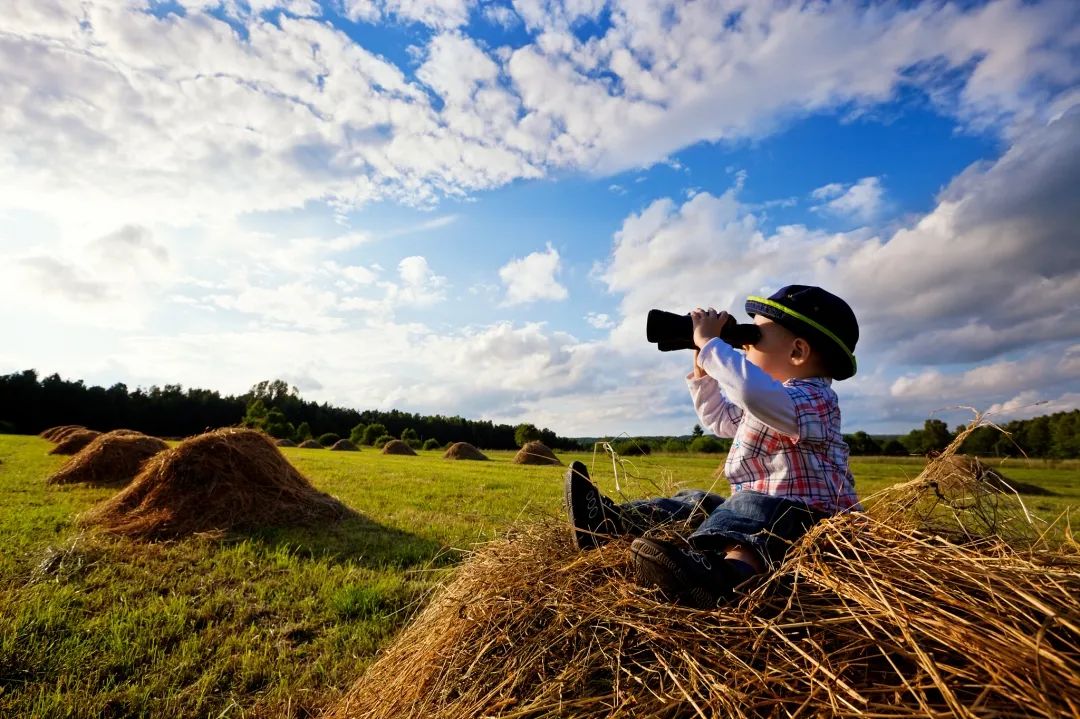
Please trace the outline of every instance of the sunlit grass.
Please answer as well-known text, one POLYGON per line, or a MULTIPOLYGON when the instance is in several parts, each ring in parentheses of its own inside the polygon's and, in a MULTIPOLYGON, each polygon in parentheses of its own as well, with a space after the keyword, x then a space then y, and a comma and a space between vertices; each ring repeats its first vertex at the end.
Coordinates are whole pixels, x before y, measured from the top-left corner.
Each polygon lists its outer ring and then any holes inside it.
MULTIPOLYGON (((0 716, 308 716, 338 697, 423 600, 425 594, 475 543, 495 537, 516 521, 560 513, 563 468, 514 465, 511 452, 488 452, 491 462, 446 461, 439 452, 421 452, 419 457, 384 456, 368 447, 357 454, 287 448, 285 455, 319 488, 335 495, 360 513, 360 517, 328 526, 265 530, 217 541, 197 538, 172 543, 146 544, 82 534, 73 517, 116 491, 75 485, 46 486, 43 479, 65 460, 45 454, 52 445, 35 437, 0 436, 0 534, 6 541, 0 556, 0 716)), ((660 454, 632 460, 619 468, 619 485, 627 499, 690 485, 726 493, 724 482, 713 477, 722 456, 660 454)), ((1007 476, 1053 490, 1056 496, 1028 498, 1030 509, 1048 518, 1080 503, 1080 480, 1075 466, 1013 462, 1000 467, 1007 476)), ((851 463, 862 495, 917 475, 923 463, 915 458, 871 458, 851 463)), ((585 461, 604 491, 617 496, 611 457, 584 452, 560 456, 585 461)))

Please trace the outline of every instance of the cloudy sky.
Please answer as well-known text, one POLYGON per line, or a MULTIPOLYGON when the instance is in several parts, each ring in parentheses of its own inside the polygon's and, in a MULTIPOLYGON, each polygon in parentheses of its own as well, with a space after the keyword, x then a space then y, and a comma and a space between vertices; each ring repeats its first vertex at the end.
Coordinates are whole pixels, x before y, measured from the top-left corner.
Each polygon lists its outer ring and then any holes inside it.
POLYGON ((958 405, 993 411, 1000 420, 1080 407, 1080 4, 1073 2, 696 2, 572 0, 174 0, 14 0, 0 17, 0 373, 33 368, 107 386, 176 383, 239 393, 261 379, 282 378, 298 386, 305 398, 345 405, 538 423, 565 435, 688 433, 695 420, 683 380, 690 353, 658 353, 643 337, 647 309, 730 308, 743 318, 743 298, 792 283, 819 284, 849 300, 860 320, 859 375, 838 384, 846 431, 905 432, 931 415, 959 422, 958 405))

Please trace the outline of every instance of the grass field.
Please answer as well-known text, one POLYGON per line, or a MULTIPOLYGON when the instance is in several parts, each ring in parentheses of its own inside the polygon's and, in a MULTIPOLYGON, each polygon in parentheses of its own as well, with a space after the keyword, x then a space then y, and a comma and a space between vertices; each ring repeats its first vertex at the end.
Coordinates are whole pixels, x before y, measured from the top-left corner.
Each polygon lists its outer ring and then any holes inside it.
MULTIPOLYGON (((535 515, 560 513, 563 468, 512 465, 510 452, 490 452, 491 462, 449 462, 436 452, 421 452, 419 457, 384 456, 369 448, 356 454, 286 448, 285 455, 320 489, 335 495, 361 515, 337 525, 148 544, 84 534, 74 525, 74 516, 116 491, 78 486, 48 487, 43 480, 66 459, 46 455, 52 445, 36 437, 0 436, 0 639, 0 717, 187 717, 310 716, 338 698, 469 548, 535 515)), ((623 490, 628 498, 684 486, 727 490, 713 478, 718 456, 658 455, 635 461, 623 490)), ((1080 462, 1009 462, 1000 468, 1009 478, 1050 489, 1055 496, 1025 497, 1029 510, 1049 519, 1080 505, 1080 462)), ((923 462, 910 458, 870 458, 852 461, 858 488, 862 496, 918 474, 923 462)), ((587 462, 604 491, 616 494, 610 458, 583 453, 560 456, 587 462)))

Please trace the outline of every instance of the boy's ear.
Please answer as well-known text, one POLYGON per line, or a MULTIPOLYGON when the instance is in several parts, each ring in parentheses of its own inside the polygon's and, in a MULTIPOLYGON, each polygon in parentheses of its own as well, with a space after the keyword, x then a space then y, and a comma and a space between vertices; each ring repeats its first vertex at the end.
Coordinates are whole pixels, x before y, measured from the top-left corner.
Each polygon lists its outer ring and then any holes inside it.
POLYGON ((812 351, 808 342, 802 338, 796 338, 792 344, 790 359, 793 364, 797 365, 801 365, 809 361, 812 351))

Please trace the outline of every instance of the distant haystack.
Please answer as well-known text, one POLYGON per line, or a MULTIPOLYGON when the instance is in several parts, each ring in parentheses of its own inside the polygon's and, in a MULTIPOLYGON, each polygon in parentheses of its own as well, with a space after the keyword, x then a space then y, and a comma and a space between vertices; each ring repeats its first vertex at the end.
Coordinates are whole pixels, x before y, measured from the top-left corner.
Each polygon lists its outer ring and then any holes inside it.
POLYGON ((997 492, 1047 496, 1055 494, 1037 485, 1017 481, 1007 478, 1003 474, 974 457, 966 455, 950 455, 942 459, 963 476, 973 478, 997 492))
POLYGON ((539 441, 530 441, 523 446, 517 453, 512 461, 517 464, 536 465, 562 465, 562 463, 548 447, 539 441))
POLYGON ((49 441, 56 442, 58 441, 57 436, 75 430, 85 430, 86 428, 81 425, 59 425, 43 430, 38 436, 49 441))
POLYGON ((395 439, 388 442, 382 447, 382 454, 397 455, 416 456, 416 452, 406 443, 404 441, 395 439))
POLYGON ((351 452, 359 451, 359 448, 354 443, 347 439, 340 439, 330 447, 330 451, 353 451, 351 452))
POLYGON ((81 429, 62 434, 63 438, 58 440, 58 444, 48 453, 54 455, 74 455, 83 449, 102 433, 92 430, 81 429))
POLYGON ((290 439, 284 438, 275 440, 275 445, 279 447, 289 447, 294 448, 298 445, 290 439))
POLYGON ((91 510, 80 521, 111 533, 145 539, 173 538, 198 533, 245 529, 339 519, 350 511, 336 499, 318 491, 285 458, 267 435, 248 429, 226 428, 197 436, 153 457, 130 485, 115 496, 91 510))
POLYGON ((47 484, 85 483, 99 485, 127 484, 135 477, 146 460, 158 453, 168 449, 168 445, 162 440, 126 430, 120 430, 99 435, 46 480, 47 484))
POLYGON ((459 460, 470 460, 485 461, 490 459, 478 449, 469 443, 463 442, 456 442, 447 449, 443 456, 444 459, 459 460))
POLYGON ((324 447, 319 442, 313 439, 308 439, 299 444, 299 448, 312 449, 321 449, 324 447))

